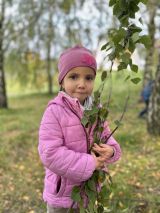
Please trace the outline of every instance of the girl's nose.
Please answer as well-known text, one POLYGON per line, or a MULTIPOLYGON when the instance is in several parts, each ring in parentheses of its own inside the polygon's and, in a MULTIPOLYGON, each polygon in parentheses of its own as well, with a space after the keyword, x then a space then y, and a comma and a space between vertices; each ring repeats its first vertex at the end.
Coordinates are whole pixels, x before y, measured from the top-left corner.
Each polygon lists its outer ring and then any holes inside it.
POLYGON ((78 83, 78 87, 83 88, 85 88, 85 79, 80 79, 78 83))

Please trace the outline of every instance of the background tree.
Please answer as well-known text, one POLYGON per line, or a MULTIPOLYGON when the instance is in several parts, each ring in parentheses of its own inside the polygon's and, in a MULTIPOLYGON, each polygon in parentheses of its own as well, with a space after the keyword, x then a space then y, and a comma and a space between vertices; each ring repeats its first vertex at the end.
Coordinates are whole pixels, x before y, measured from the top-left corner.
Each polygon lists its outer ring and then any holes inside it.
POLYGON ((154 53, 155 37, 156 27, 155 20, 158 3, 154 0, 150 0, 147 5, 148 15, 149 16, 148 31, 149 34, 151 39, 151 43, 150 48, 146 49, 145 67, 144 68, 143 84, 143 88, 148 84, 149 80, 152 80, 153 76, 154 61, 153 59, 154 53))
MULTIPOLYGON (((150 21, 148 26, 149 34, 151 38, 151 46, 147 52, 146 55, 146 63, 144 72, 143 87, 147 84, 149 80, 154 79, 155 79, 151 96, 149 102, 149 106, 147 120, 147 129, 150 134, 155 135, 160 135, 160 113, 159 115, 160 109, 160 49, 160 45, 156 46, 155 37, 156 32, 156 28, 155 19, 158 14, 159 9, 160 5, 160 1, 150 0, 148 5, 149 17, 150 21), (158 48, 158 62, 155 75, 153 68, 155 68, 154 64, 153 55, 155 54, 155 50, 157 50, 158 48)), ((160 31, 160 29, 158 33, 159 35, 160 31)))
MULTIPOLYGON (((29 26, 27 21, 22 18, 22 20, 20 20, 21 16, 19 16, 19 8, 22 7, 22 6, 24 2, 23 2, 19 0, 2 0, 0 4, 0 108, 6 108, 8 107, 7 100, 6 83, 5 76, 6 71, 5 68, 5 64, 6 54, 10 54, 12 49, 17 49, 18 44, 17 40, 21 41, 19 46, 19 50, 20 50, 24 43, 22 39, 22 35, 24 35, 25 29, 29 26)), ((38 14, 35 15, 37 16, 30 17, 30 24, 34 22, 39 18, 38 14)), ((34 1, 30 0, 26 1, 25 2, 25 7, 29 1, 31 7, 32 6, 33 6, 34 1)), ((26 11, 30 14, 29 12, 30 10, 26 11)), ((24 41, 27 43, 27 40, 24 41)), ((25 47, 23 50, 24 50, 25 53, 25 47)), ((19 58, 21 57, 17 57, 15 58, 19 58)))
POLYGON ((5 14, 6 6, 8 3, 7 1, 3 0, 2 0, 0 4, 0 108, 7 108, 8 105, 7 104, 6 87, 5 79, 4 66, 4 53, 5 55, 4 46, 4 31, 5 25, 4 27, 5 23, 5 14))
POLYGON ((155 81, 153 86, 153 90, 149 103, 149 107, 147 121, 147 128, 149 133, 153 135, 158 136, 160 135, 160 46, 158 46, 158 61, 157 70, 155 76, 155 81))

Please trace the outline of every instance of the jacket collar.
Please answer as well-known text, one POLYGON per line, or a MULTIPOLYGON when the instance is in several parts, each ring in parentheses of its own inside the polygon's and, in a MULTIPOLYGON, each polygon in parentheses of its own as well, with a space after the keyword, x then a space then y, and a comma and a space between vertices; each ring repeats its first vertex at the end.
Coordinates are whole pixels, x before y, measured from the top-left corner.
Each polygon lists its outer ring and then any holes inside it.
POLYGON ((84 106, 82 106, 77 98, 73 98, 63 91, 61 91, 57 94, 59 95, 53 100, 49 102, 49 105, 53 103, 60 105, 64 107, 68 106, 69 108, 81 118, 82 118, 83 113, 85 109, 90 110, 92 107, 92 97, 88 97, 85 102, 84 106))
POLYGON ((77 98, 73 98, 66 93, 62 91, 61 90, 58 94, 58 95, 62 100, 65 105, 66 105, 80 117, 82 117, 83 111, 84 111, 82 106, 77 98))

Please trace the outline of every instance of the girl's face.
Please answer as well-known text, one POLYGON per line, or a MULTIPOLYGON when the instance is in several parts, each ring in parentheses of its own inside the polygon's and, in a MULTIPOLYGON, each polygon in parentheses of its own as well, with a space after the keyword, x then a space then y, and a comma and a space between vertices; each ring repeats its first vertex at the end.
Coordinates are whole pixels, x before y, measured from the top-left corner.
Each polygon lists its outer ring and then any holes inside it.
POLYGON ((94 72, 91 68, 87 67, 77 67, 72 69, 67 73, 62 82, 62 87, 68 95, 69 95, 74 98, 77 98, 82 105, 83 105, 86 98, 91 95, 93 89, 95 77, 95 73, 94 72))

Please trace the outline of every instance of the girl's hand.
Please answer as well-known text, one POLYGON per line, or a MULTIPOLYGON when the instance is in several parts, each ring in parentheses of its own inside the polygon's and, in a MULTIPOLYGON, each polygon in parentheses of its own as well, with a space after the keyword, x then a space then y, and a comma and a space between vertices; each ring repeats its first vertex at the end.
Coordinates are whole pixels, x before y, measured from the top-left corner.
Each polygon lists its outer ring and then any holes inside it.
POLYGON ((104 166, 104 164, 106 160, 105 158, 101 156, 97 157, 94 152, 91 152, 91 154, 94 158, 95 162, 96 167, 95 165, 96 169, 97 170, 102 169, 104 166))
POLYGON ((114 155, 114 148, 113 150, 112 146, 105 144, 100 144, 98 145, 95 143, 92 148, 94 152, 100 154, 98 155, 106 160, 110 158, 114 155))

